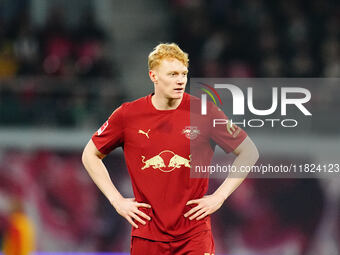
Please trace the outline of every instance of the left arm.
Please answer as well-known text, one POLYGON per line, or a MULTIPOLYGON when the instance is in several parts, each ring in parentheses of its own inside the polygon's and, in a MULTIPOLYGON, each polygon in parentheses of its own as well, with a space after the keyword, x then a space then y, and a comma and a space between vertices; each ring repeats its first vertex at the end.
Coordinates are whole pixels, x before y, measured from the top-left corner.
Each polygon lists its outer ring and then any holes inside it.
POLYGON ((257 149, 255 145, 249 137, 246 137, 244 141, 235 149, 233 153, 237 156, 233 162, 233 166, 237 169, 236 173, 231 173, 213 194, 205 196, 203 198, 191 200, 187 202, 187 205, 194 204, 198 204, 186 213, 183 215, 186 217, 190 216, 189 218, 190 220, 195 219, 199 220, 216 211, 221 207, 224 202, 232 193, 244 180, 248 174, 248 172, 243 172, 239 171, 241 166, 253 166, 259 158, 259 154, 257 149))

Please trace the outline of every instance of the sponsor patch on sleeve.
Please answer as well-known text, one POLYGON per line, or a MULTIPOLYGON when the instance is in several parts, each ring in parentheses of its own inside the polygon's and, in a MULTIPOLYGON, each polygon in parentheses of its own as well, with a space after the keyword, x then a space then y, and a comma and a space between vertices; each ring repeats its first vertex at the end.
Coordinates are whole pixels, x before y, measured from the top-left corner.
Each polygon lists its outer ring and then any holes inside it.
POLYGON ((104 131, 107 127, 108 125, 108 120, 98 129, 97 133, 99 137, 104 131))

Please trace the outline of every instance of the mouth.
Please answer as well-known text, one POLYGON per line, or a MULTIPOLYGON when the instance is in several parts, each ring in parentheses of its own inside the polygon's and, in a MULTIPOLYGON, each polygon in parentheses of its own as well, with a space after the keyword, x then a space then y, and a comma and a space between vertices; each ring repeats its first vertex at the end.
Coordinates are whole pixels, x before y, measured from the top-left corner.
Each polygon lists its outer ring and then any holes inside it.
POLYGON ((177 92, 183 92, 184 90, 184 88, 175 88, 174 90, 177 92))

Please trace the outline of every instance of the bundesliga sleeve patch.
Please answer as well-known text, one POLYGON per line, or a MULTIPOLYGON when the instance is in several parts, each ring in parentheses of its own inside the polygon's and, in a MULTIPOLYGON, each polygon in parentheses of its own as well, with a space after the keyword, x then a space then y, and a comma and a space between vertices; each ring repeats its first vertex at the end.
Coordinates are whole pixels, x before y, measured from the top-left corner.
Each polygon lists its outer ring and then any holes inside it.
POLYGON ((98 130, 97 133, 99 137, 103 132, 104 132, 108 125, 108 119, 98 130))

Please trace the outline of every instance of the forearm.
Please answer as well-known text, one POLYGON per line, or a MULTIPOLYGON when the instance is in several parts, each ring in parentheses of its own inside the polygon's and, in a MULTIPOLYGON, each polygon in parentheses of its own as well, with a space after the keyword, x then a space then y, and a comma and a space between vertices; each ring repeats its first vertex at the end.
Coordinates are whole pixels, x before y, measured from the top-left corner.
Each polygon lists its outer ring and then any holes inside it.
POLYGON ((224 200, 228 198, 234 191, 244 180, 247 176, 249 172, 241 172, 240 169, 241 166, 253 166, 256 162, 258 158, 258 154, 257 149, 256 151, 240 153, 235 159, 233 163, 233 168, 238 170, 237 171, 229 173, 229 175, 216 191, 213 193, 216 195, 223 197, 224 200))
POLYGON ((112 182, 107 170, 105 166, 100 158, 94 155, 85 155, 87 154, 83 155, 83 162, 84 166, 91 178, 106 197, 109 201, 113 204, 120 199, 123 198, 112 182))

